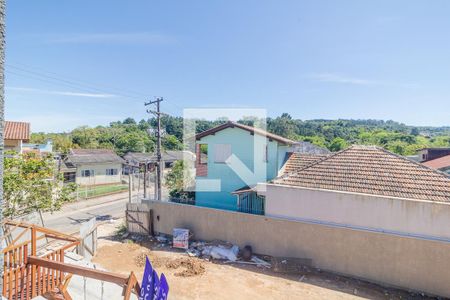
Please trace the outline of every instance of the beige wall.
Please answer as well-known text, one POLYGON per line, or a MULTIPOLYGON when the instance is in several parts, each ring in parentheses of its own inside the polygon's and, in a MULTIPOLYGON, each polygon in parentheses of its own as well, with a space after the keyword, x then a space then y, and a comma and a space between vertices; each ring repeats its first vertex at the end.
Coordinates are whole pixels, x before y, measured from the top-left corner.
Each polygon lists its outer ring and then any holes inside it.
POLYGON ((22 140, 11 140, 5 139, 4 142, 4 146, 6 151, 9 150, 13 150, 17 152, 17 153, 21 153, 22 151, 22 140))
POLYGON ((328 222, 338 225, 361 227, 365 229, 393 232, 399 234, 424 236, 424 237, 450 240, 450 204, 433 202, 377 196, 362 194, 321 190, 270 184, 266 184, 264 193, 266 197, 265 215, 297 220, 328 222))
POLYGON ((86 164, 77 166, 77 170, 76 183, 82 185, 95 185, 108 184, 119 183, 121 182, 122 164, 118 163, 119 164, 86 164), (96 176, 90 177, 81 177, 82 170, 94 170, 96 176), (111 176, 106 174, 106 169, 111 169, 113 168, 118 169, 118 174, 111 176))
POLYGON ((211 240, 218 239, 232 242, 240 246, 251 245, 256 253, 288 257, 311 258, 315 267, 392 286, 421 291, 433 294, 450 297, 450 243, 404 237, 361 230, 356 230, 247 214, 179 204, 151 201, 148 205, 153 211, 154 231, 171 234, 174 227, 183 227, 192 230, 196 239, 211 240))

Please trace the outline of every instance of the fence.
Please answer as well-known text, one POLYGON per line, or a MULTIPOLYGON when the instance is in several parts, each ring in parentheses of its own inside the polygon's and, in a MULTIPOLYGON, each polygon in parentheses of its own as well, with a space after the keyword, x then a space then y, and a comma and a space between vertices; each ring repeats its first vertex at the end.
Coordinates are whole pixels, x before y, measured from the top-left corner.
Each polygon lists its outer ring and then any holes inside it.
POLYGON ((197 239, 208 240, 225 240, 240 246, 251 245, 256 253, 282 257, 295 257, 312 259, 313 265, 322 269, 395 287, 426 292, 431 294, 450 297, 450 242, 428 240, 382 233, 314 223, 288 220, 278 218, 165 202, 150 201, 145 205, 141 205, 140 209, 153 210, 153 231, 168 234, 172 233, 173 228, 186 228, 193 232, 197 239))

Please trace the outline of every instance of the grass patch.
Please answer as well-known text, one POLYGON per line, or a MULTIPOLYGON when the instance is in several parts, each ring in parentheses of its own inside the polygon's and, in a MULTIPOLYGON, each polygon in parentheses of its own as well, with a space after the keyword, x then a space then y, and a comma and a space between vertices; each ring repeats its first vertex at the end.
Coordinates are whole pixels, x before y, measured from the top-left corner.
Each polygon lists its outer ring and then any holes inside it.
POLYGON ((107 185, 103 186, 85 187, 80 187, 78 191, 78 194, 79 198, 87 198, 96 197, 107 194, 129 190, 127 185, 119 184, 121 185, 107 185))

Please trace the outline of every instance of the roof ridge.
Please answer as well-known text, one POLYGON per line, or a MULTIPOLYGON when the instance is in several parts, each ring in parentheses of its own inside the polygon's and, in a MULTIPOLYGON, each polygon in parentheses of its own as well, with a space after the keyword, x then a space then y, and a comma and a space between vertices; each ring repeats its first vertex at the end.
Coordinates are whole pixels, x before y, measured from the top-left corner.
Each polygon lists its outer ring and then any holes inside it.
POLYGON ((384 148, 380 147, 378 149, 384 152, 395 156, 398 158, 413 164, 426 170, 432 171, 433 172, 439 175, 441 175, 447 178, 450 178, 450 175, 447 174, 443 172, 427 166, 421 163, 415 161, 403 156, 390 151, 384 148))
POLYGON ((235 127, 264 136, 269 139, 272 139, 285 144, 294 144, 299 143, 288 138, 272 133, 264 129, 253 126, 246 125, 238 122, 227 120, 227 121, 212 128, 206 130, 195 135, 196 141, 204 137, 214 133, 225 129, 231 127, 235 127))
POLYGON ((285 175, 276 178, 272 181, 280 179, 285 179, 298 174, 302 171, 315 165, 331 158, 350 149, 353 146, 350 146, 350 147, 328 155, 326 154, 324 154, 325 156, 311 163, 306 166, 301 168, 295 172, 285 175))

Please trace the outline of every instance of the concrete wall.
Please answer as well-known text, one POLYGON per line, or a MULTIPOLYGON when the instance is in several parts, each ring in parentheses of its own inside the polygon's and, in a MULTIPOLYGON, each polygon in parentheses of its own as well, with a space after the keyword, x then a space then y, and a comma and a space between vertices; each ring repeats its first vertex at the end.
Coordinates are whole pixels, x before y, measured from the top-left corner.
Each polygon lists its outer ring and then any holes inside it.
POLYGON ((90 164, 78 165, 77 168, 76 179, 76 183, 82 185, 96 185, 109 184, 120 183, 121 181, 122 167, 122 163, 112 163, 110 164, 90 164), (82 170, 94 170, 96 176, 88 177, 81 177, 82 170), (106 175, 106 169, 113 169, 113 168, 118 170, 118 175, 106 175))
POLYGON ((182 227, 191 229, 197 239, 211 240, 216 239, 229 241, 240 246, 251 245, 256 253, 278 256, 311 258, 315 267, 387 285, 426 292, 432 294, 450 297, 450 243, 398 236, 394 235, 287 220, 207 208, 172 203, 151 201, 148 205, 153 211, 154 231, 171 234, 174 227, 182 227))
POLYGON ((423 236, 431 238, 446 239, 450 241, 450 204, 427 201, 421 201, 353 193, 312 189, 270 184, 264 184, 265 192, 260 193, 266 195, 265 212, 266 216, 278 217, 299 220, 327 222, 344 226, 352 226, 365 229, 391 232, 401 234, 423 236))
POLYGON ((234 128, 227 128, 214 134, 202 138, 197 144, 208 144, 208 160, 206 176, 196 176, 196 204, 201 206, 231 210, 237 210, 237 201, 236 196, 230 193, 247 185, 255 185, 259 182, 265 182, 276 177, 279 169, 287 151, 288 147, 282 147, 275 141, 270 141, 258 134, 253 135, 247 131, 236 127, 234 128), (255 173, 250 176, 245 181, 241 178, 242 174, 237 174, 227 163, 217 163, 214 161, 215 157, 214 148, 215 144, 230 144, 232 154, 236 156, 245 166, 249 173, 255 173), (201 184, 198 180, 220 180, 219 191, 200 191, 202 186, 212 187, 212 184, 201 184), (264 162, 264 155, 266 142, 268 147, 268 162, 264 162), (257 162, 259 164, 257 170, 254 169, 257 162), (258 151, 254 151, 255 147, 258 151))

